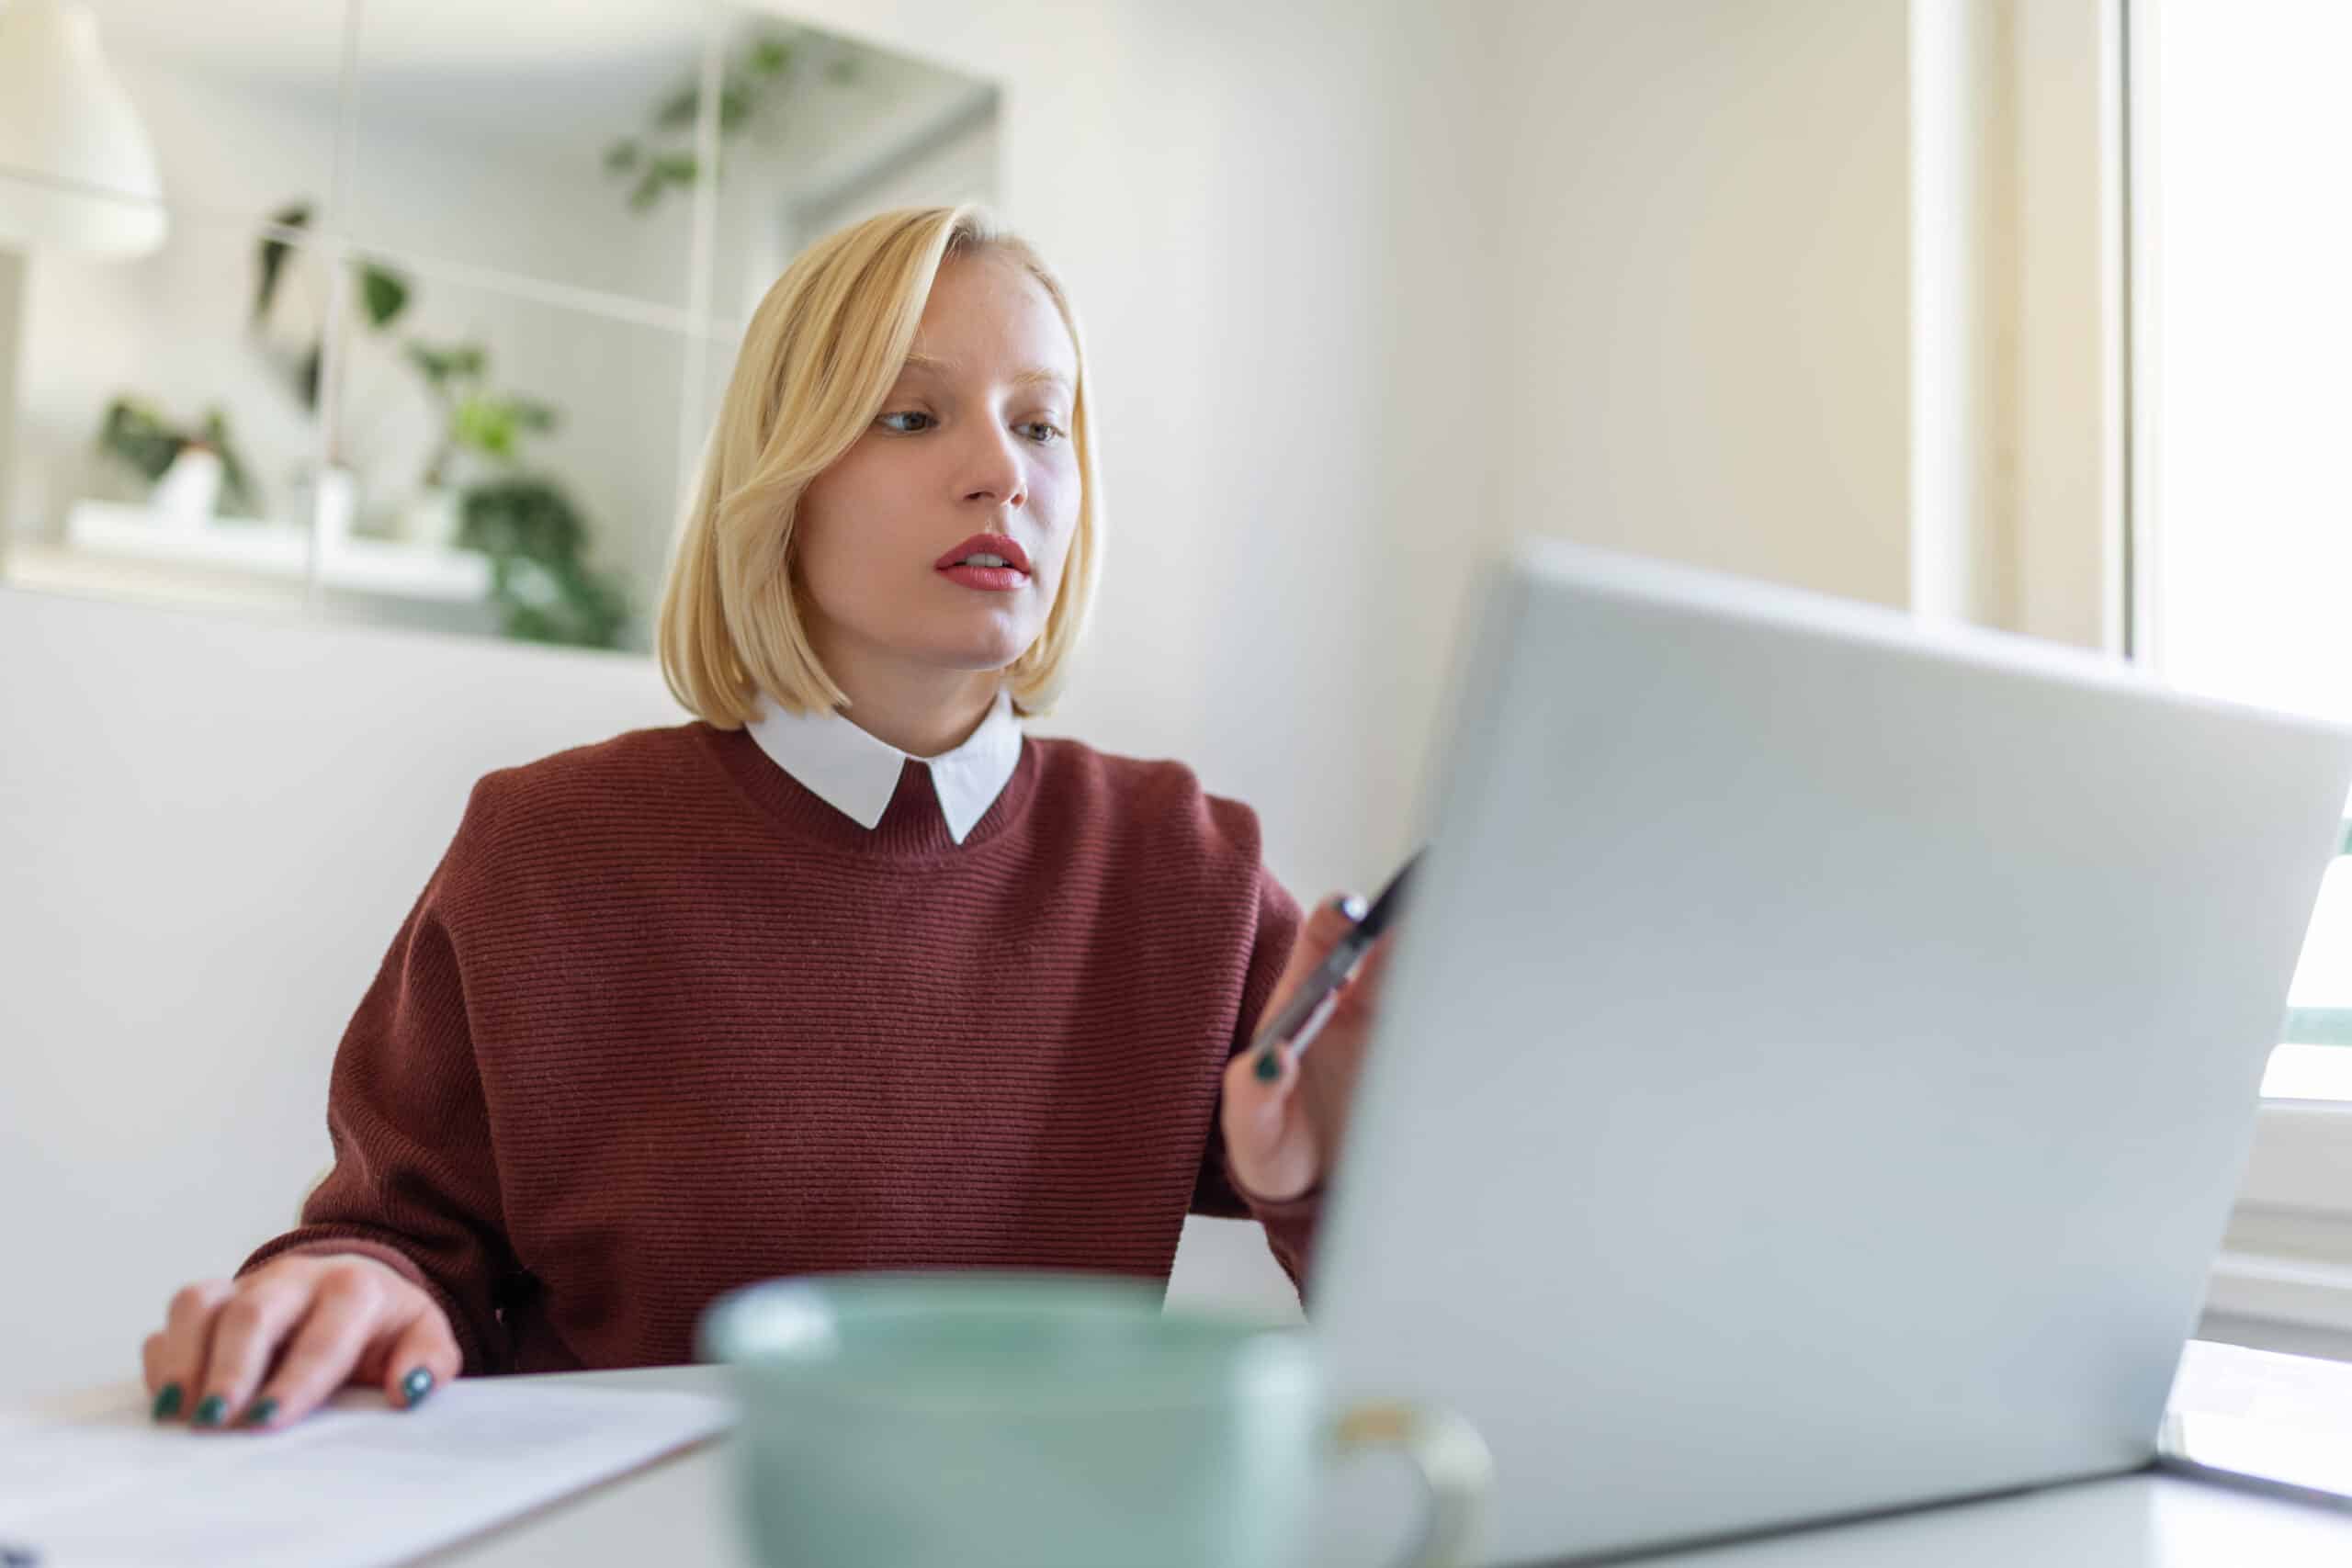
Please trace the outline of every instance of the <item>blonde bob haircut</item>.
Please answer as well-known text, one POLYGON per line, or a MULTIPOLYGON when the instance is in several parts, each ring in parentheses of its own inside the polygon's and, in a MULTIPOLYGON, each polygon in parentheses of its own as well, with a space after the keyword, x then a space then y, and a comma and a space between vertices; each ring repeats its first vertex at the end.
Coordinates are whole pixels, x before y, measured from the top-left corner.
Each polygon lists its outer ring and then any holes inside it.
POLYGON ((751 320, 688 502, 659 612, 655 643, 665 681, 683 705, 718 728, 739 729, 757 716, 763 696, 793 714, 845 707, 849 699, 822 667, 807 635, 794 576, 797 504, 809 483, 850 449, 879 414, 910 352, 939 267, 950 258, 992 253, 1013 260, 1046 290, 1069 332, 1078 360, 1069 425, 1081 485, 1078 519, 1056 598, 1040 636, 1002 673, 1019 713, 1045 714, 1066 682, 1099 576, 1101 524, 1084 351, 1075 313, 1057 277, 1027 243, 1002 228, 982 208, 968 204, 888 210, 821 239, 796 257, 767 292, 751 320))

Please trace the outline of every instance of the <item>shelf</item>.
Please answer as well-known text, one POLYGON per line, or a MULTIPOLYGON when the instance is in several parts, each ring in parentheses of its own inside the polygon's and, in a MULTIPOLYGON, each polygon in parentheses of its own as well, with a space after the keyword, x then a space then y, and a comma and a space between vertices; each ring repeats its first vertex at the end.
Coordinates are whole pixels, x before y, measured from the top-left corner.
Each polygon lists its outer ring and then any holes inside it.
MULTIPOLYGON (((191 525, 141 506, 90 500, 75 502, 67 519, 67 540, 73 549, 88 554, 301 581, 310 574, 310 540, 306 530, 280 524, 210 521, 191 525)), ((448 602, 478 602, 489 596, 492 570, 489 558, 473 551, 436 548, 374 538, 347 538, 333 544, 325 552, 318 572, 322 585, 348 591, 448 602)))

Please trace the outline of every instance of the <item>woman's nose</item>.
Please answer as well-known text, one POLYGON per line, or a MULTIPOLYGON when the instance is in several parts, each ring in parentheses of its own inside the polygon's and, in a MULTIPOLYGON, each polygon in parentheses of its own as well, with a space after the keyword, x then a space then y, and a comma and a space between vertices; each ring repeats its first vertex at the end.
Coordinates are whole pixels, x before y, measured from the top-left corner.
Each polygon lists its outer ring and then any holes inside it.
POLYGON ((979 449, 973 454, 967 478, 967 500, 987 500, 1010 508, 1025 502, 1025 472, 1010 434, 1001 430, 980 438, 979 449))

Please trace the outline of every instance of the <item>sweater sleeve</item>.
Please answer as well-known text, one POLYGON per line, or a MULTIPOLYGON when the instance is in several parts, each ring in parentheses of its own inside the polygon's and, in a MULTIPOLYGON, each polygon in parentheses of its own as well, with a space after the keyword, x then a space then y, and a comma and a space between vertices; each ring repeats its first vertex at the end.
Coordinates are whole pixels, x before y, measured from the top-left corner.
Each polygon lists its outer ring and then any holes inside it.
MULTIPOLYGON (((1227 1159, 1220 1115, 1212 1120, 1207 1149, 1192 1203, 1192 1213, 1218 1217, 1257 1219, 1264 1229, 1271 1250, 1305 1301, 1313 1234, 1321 1205, 1323 1184, 1319 1181, 1305 1192, 1285 1200, 1268 1199, 1248 1191, 1234 1175, 1227 1159)), ((1229 1057, 1247 1049, 1286 964, 1303 920, 1301 908, 1271 873, 1260 867, 1255 933, 1229 1057)))
POLYGON ((362 1254, 384 1263, 424 1289, 448 1315, 469 1376, 503 1370, 507 1350, 497 1302, 524 1278, 503 1234, 499 1182, 452 925, 455 911, 481 882, 481 847, 489 839, 484 786, 477 784, 458 835, 404 921, 341 1040, 331 1072, 326 1115, 335 1164, 303 1205, 299 1226, 259 1247, 238 1270, 240 1276, 287 1252, 362 1254))

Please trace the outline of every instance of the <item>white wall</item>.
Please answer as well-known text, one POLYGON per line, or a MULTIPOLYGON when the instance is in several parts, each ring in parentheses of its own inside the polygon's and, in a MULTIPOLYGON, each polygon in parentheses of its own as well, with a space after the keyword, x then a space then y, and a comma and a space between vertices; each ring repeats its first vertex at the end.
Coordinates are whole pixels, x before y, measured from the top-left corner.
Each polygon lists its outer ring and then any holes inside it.
POLYGON ((587 739, 677 717, 656 673, 639 660, 360 628, 277 623, 0 589, 0 1255, 7 1258, 11 1289, 0 1293, 0 1398, 136 1373, 138 1346, 177 1282, 229 1272, 253 1246, 290 1224, 308 1179, 330 1159, 323 1120, 326 1071, 344 1026, 458 821, 472 777, 587 739))
POLYGON ((1907 603, 1908 221, 1907 6, 1838 0, 1529 1, 1506 7, 1496 147, 1505 166, 1500 296, 1510 315, 1501 386, 1502 513, 1572 537, 1884 603, 1907 603))
POLYGON ((2107 0, 1499 0, 1489 133, 1498 173, 1498 405, 1509 412, 1497 468, 1498 523, 2098 647, 2119 645, 2121 506, 2116 28, 2107 0))

